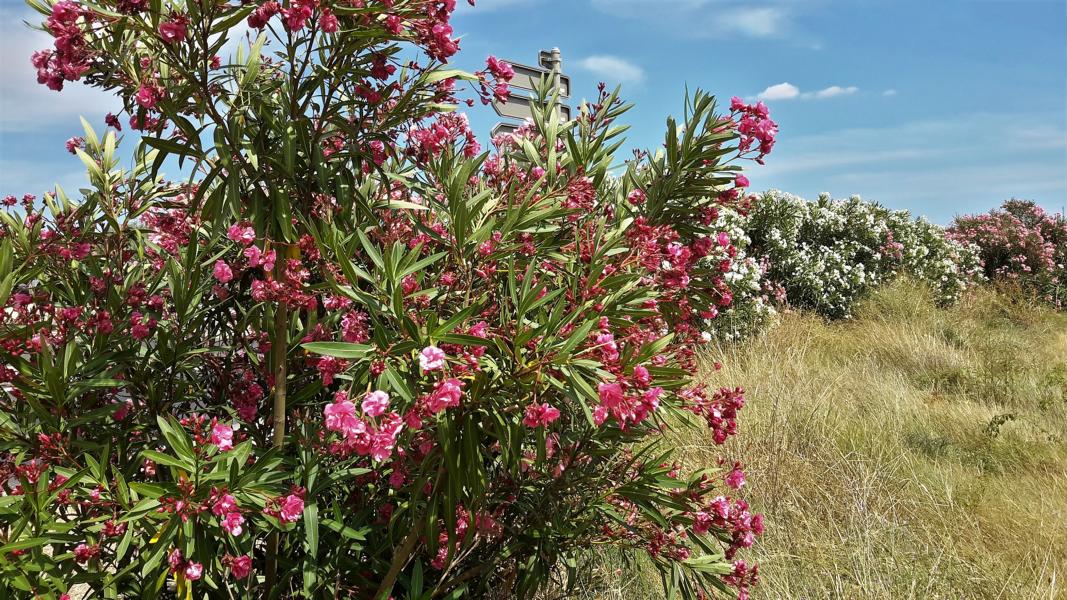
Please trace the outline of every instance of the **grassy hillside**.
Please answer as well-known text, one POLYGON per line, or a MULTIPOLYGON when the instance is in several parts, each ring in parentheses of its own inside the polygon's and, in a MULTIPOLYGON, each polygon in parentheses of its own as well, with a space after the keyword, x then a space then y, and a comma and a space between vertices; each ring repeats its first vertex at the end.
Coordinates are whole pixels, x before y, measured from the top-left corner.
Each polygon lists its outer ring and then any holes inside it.
MULTIPOLYGON (((816 318, 793 314, 762 339, 719 353, 725 367, 715 380, 744 385, 750 392, 737 452, 750 467, 748 498, 768 517, 769 530, 755 553, 765 576, 756 598, 1067 598, 1067 316, 1013 301, 1006 295, 982 289, 954 309, 936 310, 926 290, 900 283, 870 298, 852 322, 827 324, 816 318)), ((693 461, 712 452, 700 439, 688 439, 693 461)))
MULTIPOLYGON (((711 358, 726 365, 711 378, 716 385, 743 385, 749 392, 740 435, 727 447, 748 466, 747 499, 767 516, 768 532, 746 557, 760 562, 763 581, 752 597, 824 599, 982 598, 1041 599, 1067 598, 1067 316, 1011 300, 1011 295, 980 289, 951 310, 936 309, 927 290, 904 283, 882 290, 864 304, 853 320, 829 324, 814 316, 788 313, 766 337, 716 352, 711 358)), ((620 581, 612 576, 612 560, 606 560, 589 595, 600 598, 647 598, 661 595, 652 578, 620 581)), ((707 465, 719 453, 700 428, 679 433, 688 466, 707 465)))

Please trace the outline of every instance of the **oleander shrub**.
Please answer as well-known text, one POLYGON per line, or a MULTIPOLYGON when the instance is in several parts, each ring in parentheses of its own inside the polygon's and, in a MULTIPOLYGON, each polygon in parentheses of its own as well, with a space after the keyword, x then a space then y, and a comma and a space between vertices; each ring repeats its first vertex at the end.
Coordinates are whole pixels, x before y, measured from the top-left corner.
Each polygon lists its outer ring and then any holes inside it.
POLYGON ((750 254, 751 241, 746 230, 748 207, 752 199, 750 195, 740 206, 733 208, 724 207, 717 210, 715 225, 724 235, 735 250, 730 261, 720 265, 728 290, 729 302, 707 315, 704 339, 709 341, 728 342, 738 342, 764 331, 770 326, 776 315, 775 306, 781 303, 780 290, 765 275, 766 261, 750 254))
POLYGON ((749 252, 765 260, 768 286, 776 288, 789 306, 812 310, 829 318, 847 317, 860 297, 899 274, 907 274, 930 283, 938 290, 939 302, 948 303, 956 300, 977 275, 978 265, 975 249, 970 245, 948 238, 943 229, 921 218, 913 219, 907 211, 892 210, 854 196, 846 200, 835 200, 824 194, 813 202, 772 189, 759 197, 752 205, 745 228, 751 240, 749 252))
POLYGON ((533 123, 483 153, 460 112, 463 81, 482 99, 505 92, 510 68, 490 57, 485 72, 466 74, 443 64, 459 49, 448 24, 455 1, 229 3, 128 0, 33 2, 56 46, 33 56, 41 82, 56 90, 72 79, 114 91, 128 122, 110 114, 102 136, 90 126, 67 146, 86 166, 90 184, 77 199, 57 189, 41 198, 5 199, 0 240, 0 589, 5 597, 60 598, 72 592, 110 598, 353 598, 522 597, 567 591, 597 548, 645 554, 662 573, 666 593, 691 598, 736 594, 745 597, 759 570, 738 555, 763 529, 762 519, 732 494, 745 483, 741 464, 724 459, 695 473, 681 472, 663 435, 678 422, 702 422, 719 445, 735 433, 744 393, 736 388, 711 389, 696 380, 695 351, 716 311, 731 304, 730 264, 738 252, 714 213, 735 207, 745 182, 736 158, 760 160, 772 147, 776 128, 763 107, 735 100, 724 114, 700 91, 687 101, 682 122, 669 119, 662 149, 637 156, 615 182, 609 174, 624 128, 616 124, 627 108, 607 90, 566 123, 544 89, 533 123), (128 168, 121 167, 116 149, 123 124, 143 134, 128 168))
POLYGON ((992 280, 1015 284, 1037 297, 1059 308, 1064 308, 1067 282, 1067 221, 1064 216, 1047 213, 1033 201, 1013 199, 1005 202, 1001 207, 984 214, 957 217, 949 229, 951 238, 977 247, 985 276, 992 280))

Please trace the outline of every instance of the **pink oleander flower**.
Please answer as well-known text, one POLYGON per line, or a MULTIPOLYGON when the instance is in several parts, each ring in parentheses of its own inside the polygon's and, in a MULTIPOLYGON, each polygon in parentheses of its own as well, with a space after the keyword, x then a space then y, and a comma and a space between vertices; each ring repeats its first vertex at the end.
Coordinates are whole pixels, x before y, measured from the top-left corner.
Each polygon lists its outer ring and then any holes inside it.
POLYGON ((390 403, 390 399, 389 394, 383 391, 373 391, 366 395, 361 405, 364 414, 371 417, 376 417, 383 414, 388 410, 390 403))
POLYGON ((171 44, 183 41, 187 36, 187 27, 188 19, 183 15, 178 15, 167 21, 162 22, 159 26, 159 32, 164 42, 171 44))
POLYGON ((250 225, 242 224, 232 224, 227 231, 227 238, 242 245, 247 246, 251 245, 255 240, 256 236, 254 228, 250 225))
POLYGON ((84 146, 84 139, 81 137, 72 137, 67 140, 65 144, 67 151, 71 154, 76 154, 76 151, 84 146))
POLYGON ((331 11, 324 9, 321 14, 318 23, 321 31, 325 33, 336 33, 339 29, 339 23, 337 18, 331 11))
POLYGON ((221 260, 217 260, 214 265, 213 274, 216 280, 223 284, 228 283, 233 280, 233 273, 231 267, 225 262, 221 260))
POLYGON ((225 493, 218 497, 211 507, 212 513, 220 517, 232 512, 235 512, 238 508, 235 498, 231 494, 225 493))
POLYGON ((735 466, 735 468, 728 473, 724 480, 725 484, 734 489, 740 489, 746 484, 744 473, 739 467, 735 466))
POLYGON ((495 78, 506 82, 511 80, 514 76, 514 71, 511 64, 500 60, 494 56, 490 55, 486 59, 487 68, 493 76, 495 78))
POLYGON ((157 90, 151 86, 142 84, 135 95, 135 99, 138 104, 146 109, 150 110, 154 109, 159 98, 158 97, 157 90))
POLYGON ((344 392, 338 392, 334 398, 334 402, 326 406, 324 410, 325 423, 327 430, 343 433, 353 430, 360 421, 356 416, 356 406, 349 400, 344 392))
POLYGON ((304 507, 304 500, 299 496, 295 494, 289 494, 283 501, 280 508, 279 515, 280 520, 287 523, 294 523, 301 518, 304 507))
POLYGON ((425 407, 429 414, 436 414, 448 408, 454 408, 459 406, 463 393, 463 384, 460 380, 453 378, 438 382, 435 386, 434 390, 428 396, 424 398, 425 407))
POLYGON ((557 420, 560 415, 560 411, 546 402, 542 404, 531 404, 526 408, 523 420, 523 424, 530 428, 543 427, 548 425, 557 420))
POLYGON ((247 578, 250 574, 252 569, 252 561, 250 555, 243 555, 232 559, 229 564, 231 574, 234 578, 239 580, 247 578))
POLYGON ((191 561, 185 566, 184 573, 185 577, 190 581, 195 581, 201 579, 203 572, 203 567, 201 563, 191 561))
POLYGON ((424 373, 441 369, 445 366, 445 360, 447 356, 444 351, 434 346, 428 346, 422 350, 419 356, 420 367, 424 373))
POLYGON ((289 8, 284 8, 280 11, 282 15, 285 28, 290 31, 299 31, 305 27, 313 12, 309 1, 302 2, 295 0, 289 8))
POLYGON ((212 429, 211 438, 211 443, 218 447, 220 451, 225 452, 233 449, 233 429, 229 426, 222 423, 216 423, 212 429))
POLYGON ((235 537, 240 536, 243 532, 243 524, 245 520, 243 516, 238 512, 231 512, 225 516, 220 525, 225 530, 231 535, 235 537))
POLYGON ((736 187, 742 188, 749 187, 750 183, 749 179, 745 175, 741 174, 737 174, 735 179, 735 183, 736 187))
POLYGON ((80 543, 75 548, 73 552, 76 562, 83 565, 99 557, 100 551, 100 547, 97 545, 88 545, 84 543, 80 543))

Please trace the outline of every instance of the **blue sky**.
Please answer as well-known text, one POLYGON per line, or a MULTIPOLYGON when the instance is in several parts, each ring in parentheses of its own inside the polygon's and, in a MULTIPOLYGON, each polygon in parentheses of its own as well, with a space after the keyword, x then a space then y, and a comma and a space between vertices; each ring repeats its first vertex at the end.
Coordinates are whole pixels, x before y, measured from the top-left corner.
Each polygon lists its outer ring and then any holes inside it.
MULTIPOLYGON (((637 105, 626 117, 631 147, 657 147, 666 115, 680 112, 686 86, 703 88, 726 100, 733 95, 765 98, 781 128, 778 145, 764 168, 754 165, 750 175, 754 189, 775 187, 812 198, 824 190, 838 196, 856 194, 945 223, 955 214, 987 210, 1010 196, 1030 198, 1057 212, 1067 201, 1067 2, 1060 0, 485 0, 475 8, 462 7, 454 19, 456 32, 464 37, 458 67, 478 69, 488 54, 533 64, 539 49, 559 46, 574 88, 573 102, 594 97, 597 81, 622 84, 624 97, 637 105)), ((56 182, 75 188, 84 180, 78 160, 64 152, 63 141, 79 132, 78 114, 102 126, 102 115, 116 106, 105 95, 76 86, 58 95, 36 85, 27 56, 48 43, 17 21, 27 15, 18 0, 0 1, 0 193, 42 192, 56 182)), ((470 110, 472 122, 485 140, 497 119, 490 107, 470 110)))

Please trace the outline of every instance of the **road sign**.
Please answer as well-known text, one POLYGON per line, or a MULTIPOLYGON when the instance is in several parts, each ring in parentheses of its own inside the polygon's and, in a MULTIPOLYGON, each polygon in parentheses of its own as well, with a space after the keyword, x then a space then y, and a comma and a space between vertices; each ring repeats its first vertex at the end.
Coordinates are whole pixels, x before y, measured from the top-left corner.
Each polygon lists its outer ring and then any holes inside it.
MULTIPOLYGON (((570 77, 562 74, 562 62, 561 53, 557 47, 550 50, 544 50, 539 53, 539 68, 511 61, 504 61, 511 65, 515 75, 510 83, 507 102, 493 101, 493 109, 502 117, 524 121, 533 117, 533 106, 537 101, 529 92, 534 92, 544 78, 553 88, 553 92, 561 98, 569 98, 571 93, 570 77)), ((559 103, 560 119, 571 120, 571 109, 568 105, 559 103)), ((493 130, 495 136, 498 130, 503 131, 507 124, 502 123, 493 130)), ((518 126, 506 126, 513 129, 518 126)))
MULTIPOLYGON (((514 72, 514 76, 508 84, 512 87, 533 91, 539 86, 542 79, 543 78, 551 82, 554 73, 549 69, 539 68, 508 61, 504 61, 512 66, 514 72)), ((570 98, 570 80, 569 76, 559 74, 558 79, 559 96, 563 98, 570 98)))
POLYGON ((512 123, 498 123, 491 131, 491 138, 495 138, 499 135, 504 134, 513 134, 518 130, 520 126, 512 123))
MULTIPOLYGON (((493 101, 493 107, 499 116, 508 118, 524 120, 533 118, 533 105, 537 100, 524 96, 511 95, 506 103, 502 103, 496 100, 493 101)), ((559 104, 557 106, 560 111, 561 118, 565 120, 570 120, 571 116, 571 111, 570 106, 559 104)))

